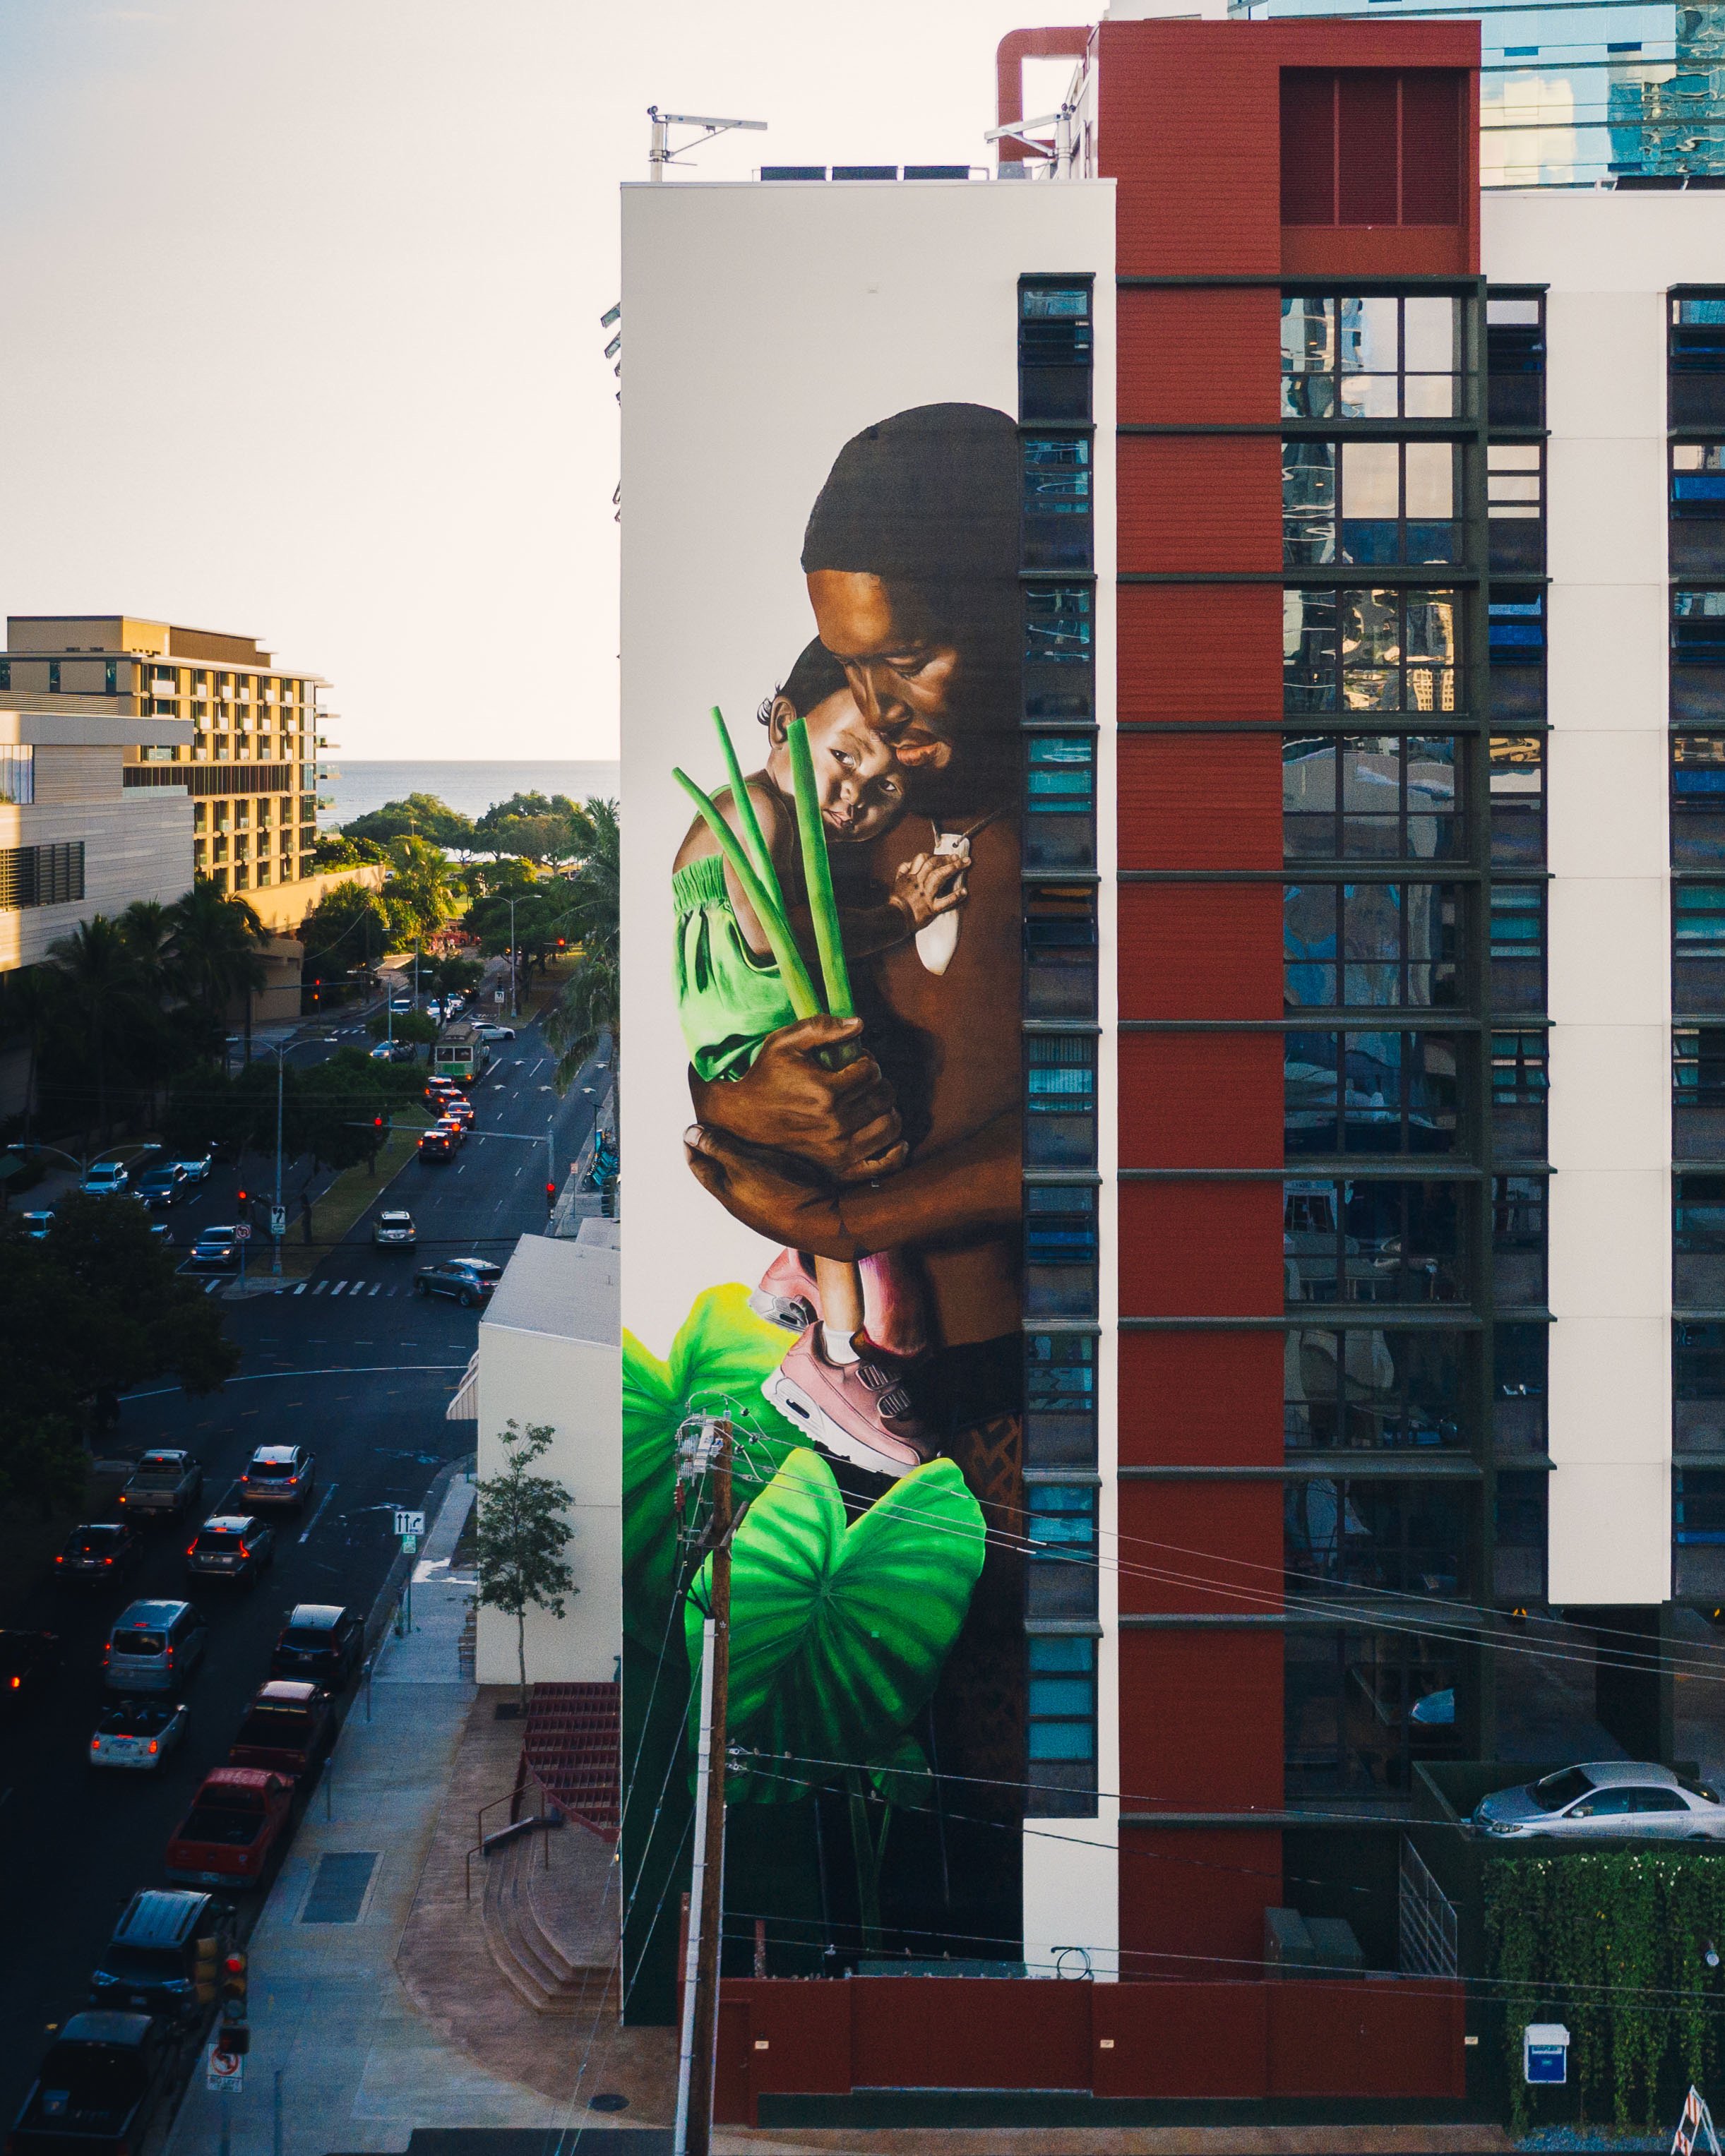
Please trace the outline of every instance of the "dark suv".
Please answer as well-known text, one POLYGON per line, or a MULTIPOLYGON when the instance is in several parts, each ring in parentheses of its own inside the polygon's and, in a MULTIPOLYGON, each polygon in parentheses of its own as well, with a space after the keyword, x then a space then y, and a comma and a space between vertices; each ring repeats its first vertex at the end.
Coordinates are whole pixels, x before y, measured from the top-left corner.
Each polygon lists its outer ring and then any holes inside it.
POLYGON ((362 1660, 363 1650, 363 1625, 358 1612, 339 1605, 303 1604, 294 1607, 271 1654, 270 1675, 276 1677, 308 1680, 332 1690, 339 1690, 362 1660))
POLYGON ((414 1292, 420 1296, 439 1294, 454 1297, 464 1308, 490 1301, 503 1270, 493 1262, 471 1258, 455 1258, 437 1260, 421 1266, 415 1274, 414 1292))
POLYGON ((171 2020, 182 2030, 195 2026, 217 1995, 221 1961, 234 1945, 234 1912, 229 1905, 199 1891, 143 1890, 135 1892, 90 1979, 89 1999, 92 2007, 144 2012, 171 2020))

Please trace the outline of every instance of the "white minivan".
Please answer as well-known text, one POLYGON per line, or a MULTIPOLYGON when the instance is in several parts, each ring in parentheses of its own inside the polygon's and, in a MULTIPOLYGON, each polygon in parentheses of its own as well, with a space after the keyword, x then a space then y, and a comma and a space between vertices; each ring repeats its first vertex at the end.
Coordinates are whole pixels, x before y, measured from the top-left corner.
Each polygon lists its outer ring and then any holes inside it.
POLYGON ((105 1651, 105 1683, 109 1690, 131 1693, 169 1690, 182 1681, 202 1661, 208 1641, 208 1625, 192 1604, 182 1600, 140 1599, 130 1604, 112 1627, 105 1651))

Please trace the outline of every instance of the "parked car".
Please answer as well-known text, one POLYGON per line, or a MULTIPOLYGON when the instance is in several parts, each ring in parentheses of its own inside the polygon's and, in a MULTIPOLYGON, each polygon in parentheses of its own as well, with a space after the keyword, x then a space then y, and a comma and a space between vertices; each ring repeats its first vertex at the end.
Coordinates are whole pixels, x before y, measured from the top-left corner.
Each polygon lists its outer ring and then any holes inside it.
POLYGON ((186 1815, 169 1838, 166 1855, 166 1874, 175 1881, 195 1886, 261 1886, 270 1857, 288 1823, 291 1791, 290 1783, 280 1774, 254 1768, 222 1767, 207 1774, 186 1815))
POLYGON ((187 1548, 186 1568, 188 1581, 201 1578, 218 1578, 251 1585, 275 1562, 275 1532, 256 1517, 220 1515, 205 1520, 187 1548))
POLYGON ((129 1187, 130 1177, 126 1165, 119 1162, 97 1163, 88 1170, 79 1188, 85 1195, 100 1196, 124 1194, 129 1187))
POLYGON ((153 1515, 176 1520, 195 1507, 202 1494, 203 1467, 187 1450, 160 1447, 143 1454, 117 1499, 129 1517, 153 1515))
POLYGON ((189 1716, 185 1703, 165 1698, 130 1700, 103 1710, 90 1740, 88 1757, 90 1766, 144 1772, 157 1771, 184 1738, 189 1716))
POLYGON ((312 1681, 274 1678, 264 1683, 254 1696, 228 1756, 230 1766, 264 1768, 297 1779, 308 1773, 334 1738, 335 1720, 329 1693, 312 1681))
POLYGON ((501 1265, 475 1258, 452 1258, 434 1260, 420 1267, 415 1274, 414 1290, 418 1296, 443 1295, 452 1296, 465 1308, 489 1301, 502 1273, 501 1265))
POLYGON ((48 1630, 0 1630, 0 1707, 17 1712, 43 1698, 54 1687, 60 1666, 60 1641, 58 1635, 48 1630))
POLYGON ((49 1233, 55 1216, 54 1209, 25 1211, 18 1216, 23 1232, 33 1240, 44 1240, 49 1233))
POLYGON ((177 2081, 177 2035, 170 2021, 139 2012, 88 2010, 72 2015, 58 2031, 6 2140, 7 2156, 135 2156, 177 2081))
POLYGON ((222 1960, 237 1944, 234 1910, 205 1891, 147 1889, 133 1893, 90 1981, 91 2006, 147 2012, 186 2030, 195 2028, 217 1999, 222 1960))
POLYGON ((129 1522, 90 1522, 74 1528, 54 1562, 57 1578, 116 1582, 131 1571, 144 1553, 142 1541, 129 1522))
POLYGON ((309 1502, 316 1484, 316 1460, 307 1450, 296 1445, 266 1445, 255 1450, 238 1485, 240 1493, 250 1506, 272 1505, 298 1509, 309 1502))
POLYGON ((418 1157, 423 1160, 447 1160, 453 1157, 458 1143, 450 1129, 439 1124, 430 1127, 420 1135, 417 1147, 418 1157))
POLYGON ((477 1024, 475 1029, 483 1040, 493 1043, 505 1040, 514 1041, 517 1036, 515 1027, 497 1024, 482 1022, 477 1024))
POLYGON ((372 1237, 374 1245, 382 1247, 410 1247, 415 1243, 417 1230, 412 1214, 405 1209, 389 1209, 381 1213, 374 1222, 372 1237))
POLYGON ((182 1172, 190 1183, 199 1184, 208 1181, 213 1165, 213 1150, 206 1148, 199 1152, 179 1158, 172 1164, 182 1172))
POLYGON ((415 1050, 412 1042, 385 1040, 377 1043, 367 1052, 371 1060, 393 1064, 408 1062, 414 1060, 415 1050))
POLYGON ((213 1270, 232 1269, 239 1261, 239 1244, 234 1224, 207 1227, 201 1230, 190 1252, 187 1263, 194 1268, 213 1270))
POLYGON ((1625 1761, 1589 1763, 1556 1771, 1526 1785, 1497 1791, 1480 1800, 1471 1817, 1475 1830, 1498 1837, 1564 1840, 1652 1837, 1693 1840, 1725 1839, 1725 1804, 1709 1785, 1681 1778, 1664 1766, 1625 1761))
POLYGON ((363 1655, 364 1626, 359 1612, 343 1606, 305 1603, 294 1607, 273 1650, 270 1666, 272 1676, 308 1679, 333 1691, 339 1690, 358 1665, 363 1655))
POLYGON ((190 1178, 176 1163, 146 1170, 132 1184, 132 1194, 152 1209, 170 1207, 178 1203, 190 1188, 190 1178))
POLYGON ((208 1634, 206 1621, 191 1604, 182 1599, 145 1599, 131 1603, 110 1630, 104 1654, 105 1681, 109 1689, 124 1692, 167 1691, 176 1688, 198 1666, 206 1651, 208 1634))

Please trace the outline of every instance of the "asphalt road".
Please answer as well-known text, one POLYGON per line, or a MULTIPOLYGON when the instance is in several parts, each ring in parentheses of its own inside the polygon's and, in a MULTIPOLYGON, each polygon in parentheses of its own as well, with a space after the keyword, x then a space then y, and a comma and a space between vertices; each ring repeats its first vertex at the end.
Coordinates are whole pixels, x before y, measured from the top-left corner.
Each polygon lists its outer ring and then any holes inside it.
MULTIPOLYGON (((393 1557, 393 1507, 419 1503, 441 1466, 474 1450, 475 1425, 445 1422, 443 1410, 475 1347, 478 1313, 411 1293, 413 1256, 372 1246, 369 1215, 327 1255, 304 1290, 224 1304, 224 1323, 244 1355, 240 1372, 219 1394, 200 1401, 157 1389, 127 1399, 107 1450, 132 1454, 156 1443, 190 1446, 206 1464, 204 1512, 214 1512, 255 1445, 294 1441, 313 1446, 319 1476, 311 1516, 280 1522, 276 1564, 250 1592, 202 1581, 188 1593, 210 1620, 209 1651, 185 1689, 192 1709, 188 1740, 156 1776, 90 1770, 85 1754, 103 1704, 100 1653, 108 1625, 134 1595, 183 1595, 183 1536, 165 1525, 152 1531, 146 1563, 123 1589, 83 1591, 45 1582, 16 1621, 60 1634, 64 1664, 57 1695, 23 1718, 0 1725, 0 2128, 10 2123, 32 2078, 46 2029, 81 2006, 87 1978, 132 1891, 162 1884, 164 1845, 204 1773, 221 1763, 289 1609, 300 1599, 372 1606, 393 1557)), ((477 1132, 520 1132, 534 1143, 475 1135, 449 1163, 411 1163, 379 1199, 413 1212, 424 1253, 467 1251, 504 1262, 520 1235, 543 1229, 547 1124, 553 1126, 560 1181, 588 1130, 604 1077, 588 1069, 562 1103, 550 1089, 550 1061, 536 1033, 524 1028, 475 1092, 477 1132)), ((218 1168, 207 1189, 170 1214, 181 1242, 207 1221, 232 1219, 236 1173, 218 1168)))

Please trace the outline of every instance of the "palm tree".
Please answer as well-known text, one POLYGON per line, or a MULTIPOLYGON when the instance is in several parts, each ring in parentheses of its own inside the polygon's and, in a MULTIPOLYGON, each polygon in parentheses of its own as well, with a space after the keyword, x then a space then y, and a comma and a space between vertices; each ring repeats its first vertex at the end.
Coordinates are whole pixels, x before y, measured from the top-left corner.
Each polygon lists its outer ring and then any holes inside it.
POLYGON ((255 910, 244 898, 223 893, 208 877, 198 877, 189 891, 168 910, 172 917, 175 963, 181 983, 191 1000, 201 1005, 215 1023, 224 1023, 228 1007, 237 995, 244 994, 246 1054, 249 1061, 252 998, 268 979, 261 950, 265 934, 255 910))
POLYGON ((81 1031, 95 1079, 99 1132, 105 1143, 108 1129, 107 1083, 110 1051, 122 1048, 146 1008, 136 956, 118 922, 98 914, 49 946, 49 959, 62 976, 66 1009, 75 1028, 81 1031))
POLYGON ((35 965, 6 976, 5 1018, 23 1038, 28 1054, 27 1078, 23 1112, 23 1139, 28 1143, 31 1140, 38 1071, 43 1045, 62 1012, 65 987, 59 972, 52 966, 35 965))
POLYGON ((390 842, 388 850, 392 867, 385 894, 413 921, 420 937, 431 937, 459 908, 459 889, 455 871, 439 847, 417 836, 403 836, 390 842))
POLYGON ((547 1042, 560 1053, 554 1079, 560 1090, 566 1092, 605 1033, 612 1036, 614 1079, 620 1062, 620 831, 617 803, 593 798, 580 810, 583 854, 567 884, 570 903, 564 918, 580 950, 544 1027, 547 1042))
POLYGON ((158 1002, 166 1001, 176 987, 176 948, 177 923, 172 908, 157 900, 133 901, 119 918, 119 927, 137 963, 141 986, 158 1002))

